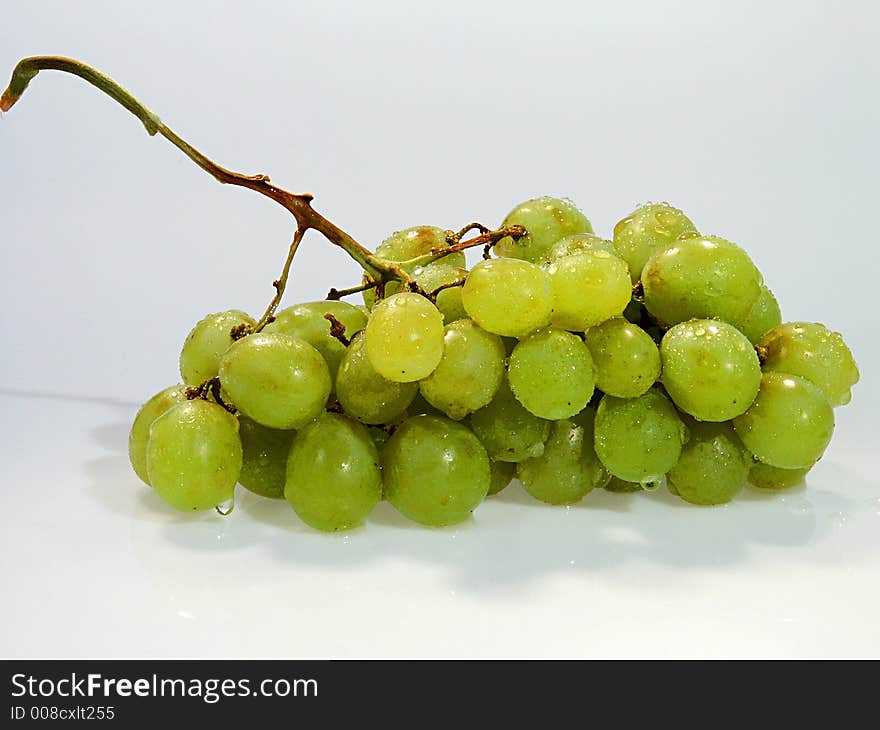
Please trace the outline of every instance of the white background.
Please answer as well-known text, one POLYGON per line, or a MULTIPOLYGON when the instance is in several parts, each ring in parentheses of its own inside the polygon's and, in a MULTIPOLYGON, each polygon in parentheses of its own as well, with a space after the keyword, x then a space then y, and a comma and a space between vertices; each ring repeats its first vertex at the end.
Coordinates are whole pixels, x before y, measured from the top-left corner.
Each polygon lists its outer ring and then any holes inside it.
MULTIPOLYGON (((46 53, 81 57, 120 80, 184 137, 222 164, 244 172, 267 172, 281 186, 316 193, 316 207, 371 248, 392 230, 423 223, 454 228, 475 219, 496 225, 516 202, 541 194, 572 196, 603 234, 641 202, 667 200, 683 208, 703 232, 722 235, 747 247, 782 303, 784 318, 822 321, 846 334, 863 372, 851 405, 839 411, 836 438, 806 487, 772 499, 751 491, 725 509, 688 508, 664 495, 591 495, 575 509, 552 509, 528 502, 517 488, 479 509, 474 520, 454 530, 430 531, 411 527, 382 504, 366 528, 343 537, 310 533, 284 505, 243 498, 231 519, 171 515, 130 473, 125 452, 128 426, 139 402, 175 380, 178 349, 191 324, 209 311, 242 307, 258 315, 268 300, 293 228, 286 212, 251 192, 219 186, 162 139, 147 137, 138 121, 76 78, 42 73, 16 108, 0 121, 0 200, 3 277, 0 305, 3 512, 0 518, 1 654, 5 656, 868 655, 880 655, 880 488, 876 467, 878 218, 880 14, 873 2, 314 2, 146 3, 4 2, 0 19, 0 72, 5 76, 22 56, 46 53)), ((329 287, 356 284, 357 267, 312 233, 299 253, 288 301, 321 298, 329 287)))

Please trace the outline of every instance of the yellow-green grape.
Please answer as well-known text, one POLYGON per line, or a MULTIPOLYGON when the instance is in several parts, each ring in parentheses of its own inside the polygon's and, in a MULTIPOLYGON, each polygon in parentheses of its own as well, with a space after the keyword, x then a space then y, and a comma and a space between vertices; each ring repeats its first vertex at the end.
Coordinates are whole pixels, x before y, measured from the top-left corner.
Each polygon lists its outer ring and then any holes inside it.
POLYGON ((833 410, 824 393, 810 381, 795 375, 773 372, 763 374, 759 392, 752 406, 733 422, 737 433, 749 451, 760 461, 775 467, 793 469, 811 466, 821 457, 830 441, 834 426, 833 410))
POLYGON ((454 420, 458 420, 491 402, 497 392, 504 375, 506 353, 500 337, 481 329, 471 319, 460 319, 446 326, 444 340, 444 354, 437 368, 419 384, 419 390, 427 402, 454 420))
POLYGON ((841 334, 830 330, 820 323, 795 322, 779 325, 766 334, 758 343, 764 357, 763 366, 764 372, 781 372, 801 376, 820 388, 833 406, 845 405, 851 401, 851 387, 858 382, 860 374, 852 354, 841 334))
POLYGON ((593 361, 597 388, 605 393, 622 398, 636 397, 647 391, 659 378, 661 370, 660 354, 657 345, 643 329, 621 317, 616 317, 589 329, 585 334, 585 341, 593 361))
POLYGON ((490 484, 488 492, 488 497, 497 494, 506 488, 511 483, 515 476, 516 466, 514 463, 494 460, 490 460, 490 484))
POLYGON ((610 475, 597 457, 594 446, 594 429, 595 411, 589 407, 573 418, 568 418, 554 422, 542 456, 525 460, 516 465, 517 475, 527 492, 538 500, 554 505, 571 504, 580 500, 594 488, 600 488, 608 482, 610 475))
POLYGON ((487 331, 509 337, 522 337, 550 323, 553 305, 553 293, 550 275, 540 267, 527 261, 509 258, 498 258, 483 261, 472 268, 462 289, 462 302, 467 313, 478 325, 487 331))
POLYGON ((670 400, 657 389, 653 388, 637 398, 623 399, 605 395, 598 406, 595 424, 595 448, 600 460, 612 475, 625 481, 643 484, 662 481, 663 476, 678 462, 682 447, 688 437, 687 429, 670 400))
POLYGON ((755 349, 746 337, 733 326, 723 322, 710 320, 691 320, 674 326, 663 337, 660 347, 662 366, 662 383, 677 407, 702 421, 722 422, 742 414, 753 402, 761 383, 761 368, 755 349))
POLYGON ((583 331, 612 317, 620 316, 631 300, 632 286, 626 265, 621 258, 602 250, 578 252, 558 259, 547 266, 553 293, 553 311, 550 322, 555 326, 572 331, 583 331))
POLYGON ((462 424, 437 416, 421 415, 406 420, 395 432, 383 450, 383 468, 385 497, 403 515, 418 523, 431 526, 443 526, 457 523, 465 520, 487 495, 490 483, 490 465, 486 451, 474 434, 462 424))
POLYGON ((291 430, 278 430, 265 427, 242 415, 239 419, 239 431, 243 452, 243 459, 239 483, 251 492, 264 497, 278 499, 283 498, 286 478, 286 464, 295 432, 291 430))
POLYGON ((627 482, 613 475, 604 487, 604 490, 615 493, 630 493, 644 491, 645 485, 633 482, 627 482))
POLYGON ((323 413, 332 385, 326 361, 316 348, 304 341, 281 333, 258 333, 237 340, 221 358, 219 374, 225 394, 246 416, 269 428, 288 430, 301 427, 323 413))
POLYGON ((352 417, 366 424, 379 424, 392 423, 405 413, 418 391, 418 383, 402 383, 391 381, 381 376, 371 364, 365 349, 365 339, 363 333, 355 337, 344 354, 337 374, 336 387, 336 395, 344 411, 352 417))
POLYGON ((738 323, 738 327, 753 344, 757 344, 766 333, 782 323, 780 307, 773 293, 766 285, 762 285, 759 297, 744 320, 738 323))
POLYGON ((469 420, 469 424, 493 460, 516 462, 541 455, 551 427, 550 421, 539 418, 525 409, 515 397, 510 389, 507 377, 505 375, 492 402, 472 414, 469 420))
POLYGON ((242 449, 237 418, 218 405, 202 400, 187 400, 172 407, 153 422, 147 447, 147 470, 150 483, 161 498, 176 509, 187 511, 209 510, 232 499, 242 466, 242 449))
POLYGON ((362 524, 382 497, 382 479, 379 453, 366 427, 344 416, 327 412, 296 433, 287 462, 284 495, 296 513, 307 525, 322 531, 335 531, 351 529, 362 524))
POLYGON ((580 233, 571 235, 561 239, 552 245, 549 255, 550 261, 555 260, 571 254, 597 250, 603 250, 612 255, 617 255, 613 242, 591 233, 580 233))
POLYGON ((250 316, 238 309, 208 315, 196 324, 186 338, 180 356, 180 372, 185 385, 196 386, 218 375, 220 358, 233 343, 230 333, 235 326, 245 325, 253 327, 256 323, 250 316))
POLYGON ((443 354, 444 332, 443 317, 438 308, 426 298, 413 292, 402 292, 378 302, 372 312, 365 331, 365 350, 371 364, 380 375, 395 382, 413 382, 427 377, 438 366, 443 354))
POLYGON ((550 250, 557 241, 573 234, 594 232, 591 223, 577 207, 569 200, 550 197, 541 197, 523 202, 513 209, 503 221, 503 227, 518 225, 525 227, 527 234, 516 241, 508 237, 498 242, 494 248, 496 255, 526 260, 536 263, 545 263, 550 260, 550 250))
MULTIPOLYGON (((412 276, 423 291, 431 292, 443 285, 450 284, 461 281, 467 276, 467 269, 448 265, 441 261, 416 269, 412 276)), ((441 290, 436 297, 436 305, 444 319, 444 325, 468 317, 462 302, 462 286, 454 286, 441 290)))
POLYGON ((149 485, 146 462, 146 454, 150 428, 155 420, 176 404, 186 400, 185 386, 177 385, 168 388, 156 394, 141 406, 133 422, 129 436, 129 456, 131 465, 139 478, 145 483, 149 485))
POLYGON ((683 448, 680 458, 667 474, 668 483, 683 500, 700 505, 716 505, 729 502, 745 486, 753 460, 751 455, 745 448, 730 423, 703 423, 689 418, 687 422, 690 438, 683 448))
MULTIPOLYGON (((417 226, 393 233, 376 248, 376 256, 392 262, 404 262, 428 254, 437 249, 449 248, 449 244, 446 239, 447 230, 433 226, 417 226)), ((457 267, 466 267, 465 252, 454 252, 438 260, 447 265, 457 267)))
POLYGON ((745 320, 761 294, 762 276, 746 252, 736 245, 719 237, 711 236, 684 239, 654 255, 646 264, 641 276, 644 289, 644 303, 649 312, 661 322, 669 326, 694 318, 717 318, 736 325, 745 320))
POLYGON ((516 398, 529 412, 543 419, 556 420, 571 417, 583 410, 594 392, 594 369, 589 351, 583 341, 577 336, 560 329, 549 328, 540 331, 519 342, 515 347, 509 359, 508 374, 510 387, 516 398))
POLYGON ((802 483, 813 466, 791 469, 784 469, 757 462, 751 467, 748 478, 749 483, 758 488, 769 490, 780 490, 792 487, 802 483))
POLYGON ((696 228, 690 219, 680 210, 666 203, 643 205, 614 226, 614 246, 617 253, 627 264, 633 281, 638 280, 646 263, 654 254, 667 248, 684 234, 696 233, 696 228))

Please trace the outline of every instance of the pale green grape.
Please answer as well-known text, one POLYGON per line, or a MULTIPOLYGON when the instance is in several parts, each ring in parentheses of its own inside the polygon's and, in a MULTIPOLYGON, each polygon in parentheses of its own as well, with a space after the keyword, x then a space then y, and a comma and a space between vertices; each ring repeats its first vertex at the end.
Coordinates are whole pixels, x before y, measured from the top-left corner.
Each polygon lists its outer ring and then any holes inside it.
POLYGON ((279 499, 283 497, 286 478, 286 464, 295 432, 291 430, 280 430, 267 428, 242 415, 239 419, 239 431, 243 452, 243 459, 239 483, 250 491, 264 497, 279 499))
POLYGON ((753 344, 757 344, 762 337, 773 328, 781 324, 782 320, 779 305, 773 293, 766 285, 762 285, 759 297, 744 320, 738 323, 738 327, 748 338, 753 344))
POLYGON ((845 405, 851 401, 851 387, 858 382, 860 374, 852 354, 841 335, 828 329, 824 325, 817 323, 796 322, 779 325, 766 334, 759 342, 764 357, 763 368, 766 372, 781 372, 801 376, 820 388, 833 406, 845 405))
POLYGON ((589 329, 585 334, 585 342, 590 352, 594 365, 597 388, 611 395, 624 398, 636 397, 647 391, 660 376, 661 366, 660 354, 657 345, 645 331, 621 317, 616 317, 589 329))
POLYGON ((542 455, 519 462, 516 467, 518 477, 528 493, 537 499, 552 504, 570 504, 578 501, 594 488, 600 488, 609 481, 610 475, 597 457, 594 446, 594 429, 595 411, 589 407, 574 417, 558 420, 553 423, 542 455))
POLYGON ((602 250, 593 250, 568 255, 554 261, 547 266, 553 293, 553 309, 551 320, 554 326, 573 331, 583 331, 612 317, 620 316, 631 300, 632 286, 626 265, 621 258, 602 250))
POLYGON ((630 493, 643 491, 646 486, 639 483, 625 481, 613 475, 604 487, 604 490, 615 493, 630 493))
POLYGON ((601 250, 613 255, 617 255, 613 242, 604 239, 597 235, 590 233, 580 233, 571 235, 561 239, 552 245, 549 254, 550 261, 572 254, 586 251, 601 250))
POLYGON ((354 418, 368 424, 378 424, 391 423, 404 414, 418 391, 418 383, 402 383, 391 381, 381 376, 371 364, 366 352, 364 335, 360 334, 354 338, 344 354, 338 371, 336 385, 336 395, 345 412, 354 418))
POLYGON ((638 280, 646 263, 654 254, 667 248, 684 234, 696 233, 696 228, 689 218, 680 210, 666 203, 643 205, 614 226, 614 246, 617 253, 627 264, 633 281, 638 280))
POLYGON ((297 514, 307 525, 322 531, 347 530, 361 525, 382 497, 382 478, 378 451, 366 427, 344 416, 326 413, 296 433, 287 462, 284 495, 297 514))
POLYGON ((546 271, 532 263, 510 258, 498 258, 483 261, 472 269, 462 290, 462 302, 467 313, 479 326, 490 332, 509 337, 522 337, 550 323, 553 305, 553 293, 550 276, 546 271))
MULTIPOLYGON (((426 292, 431 292, 443 285, 460 281, 468 274, 467 269, 448 265, 440 261, 417 269, 413 273, 413 277, 418 285, 426 292)), ((436 297, 436 305, 444 319, 444 325, 467 317, 462 300, 462 286, 455 286, 440 291, 436 297)))
POLYGON ((757 395, 761 380, 761 368, 756 352, 747 338, 736 328, 723 322, 710 320, 691 320, 674 326, 663 337, 660 347, 662 366, 662 383, 672 399, 679 408, 700 420, 718 422, 728 420, 745 412, 757 395))
POLYGON ((510 238, 503 239, 493 248, 498 256, 529 260, 535 263, 544 263, 550 260, 550 250, 557 241, 573 234, 594 232, 591 223, 577 207, 569 200, 544 196, 523 202, 513 209, 503 221, 503 226, 522 225, 528 233, 517 241, 510 238))
POLYGON ((745 320, 761 294, 762 276, 748 255, 735 244, 715 236, 686 238, 655 254, 646 264, 641 276, 644 289, 644 303, 649 312, 660 321, 670 326, 693 318, 717 318, 736 325, 745 320))
POLYGON ((812 468, 812 466, 793 469, 783 469, 759 462, 755 462, 751 468, 748 478, 749 483, 758 488, 770 490, 781 490, 801 484, 806 476, 812 468))
POLYGON ((445 329, 443 357, 435 370, 419 384, 419 390, 427 402, 453 419, 458 420, 491 402, 499 387, 504 375, 506 353, 500 337, 481 329, 471 319, 461 319, 447 325, 445 329))
POLYGON ((238 433, 239 427, 238 420, 219 405, 202 400, 186 400, 172 407, 153 422, 147 447, 147 471, 150 483, 162 499, 176 509, 190 511, 208 510, 232 499, 242 466, 242 448, 238 433))
POLYGON ((476 435, 484 445, 490 457, 495 460, 517 462, 527 458, 539 456, 544 451, 544 443, 548 437, 551 425, 549 421, 537 417, 525 409, 515 397, 510 389, 507 377, 505 375, 492 402, 472 414, 469 420, 470 425, 476 435))
POLYGON ((729 502, 745 485, 753 461, 751 455, 745 448, 730 423, 704 423, 689 418, 686 423, 688 427, 690 438, 683 448, 680 458, 667 474, 668 483, 677 495, 691 503, 701 505, 716 505, 729 502))
POLYGON ((264 426, 283 430, 296 429, 317 417, 324 410, 332 385, 327 363, 318 350, 306 342, 282 333, 258 333, 243 338, 235 342, 221 358, 219 373, 224 391, 234 405, 250 418, 264 426))
POLYGON ((516 398, 528 411, 541 418, 549 420, 568 418, 582 411, 589 401, 594 391, 594 373, 592 360, 589 351, 583 341, 578 336, 559 329, 550 328, 540 331, 519 342, 513 350, 509 360, 508 374, 510 387, 516 398))
POLYGON ((405 421, 394 433, 383 450, 383 461, 385 496, 397 510, 413 521, 426 525, 441 526, 457 523, 467 518, 487 495, 490 483, 490 465, 486 451, 474 434, 462 424, 438 416, 420 415, 405 421))
MULTIPOLYGON (((446 230, 433 226, 417 226, 393 233, 376 248, 376 255, 389 261, 398 262, 404 262, 430 253, 436 249, 449 248, 446 238, 446 230)), ((438 260, 447 265, 455 267, 466 267, 465 254, 461 252, 454 252, 438 260)))
POLYGON ((688 437, 687 429, 670 400, 657 389, 653 388, 637 398, 622 399, 607 395, 603 397, 597 410, 595 425, 595 448, 600 460, 612 475, 629 482, 645 483, 662 481, 663 476, 678 462, 682 447, 688 437))
POLYGON ((834 411, 821 389, 802 377, 783 373, 770 372, 763 375, 759 393, 751 407, 734 421, 734 427, 748 450, 760 461, 775 467, 792 469, 808 467, 821 457, 830 440, 834 426, 834 411))
POLYGON ((146 462, 146 454, 150 428, 155 420, 176 404, 186 400, 185 386, 179 385, 167 388, 156 394, 141 406, 133 422, 129 436, 129 456, 132 467, 140 479, 149 485, 146 462))
POLYGON ((380 375, 395 382, 413 382, 427 377, 438 365, 443 355, 444 337, 443 317, 435 305, 423 296, 412 292, 402 292, 378 302, 373 310, 365 331, 365 350, 371 364, 380 375))
POLYGON ((237 309, 208 315, 196 324, 186 338, 180 356, 180 371, 184 384, 194 387, 218 375, 220 359, 233 342, 230 332, 234 327, 242 325, 254 326, 255 322, 249 315, 237 309))
POLYGON ((490 484, 488 492, 488 497, 497 494, 506 488, 511 483, 515 476, 516 466, 513 462, 490 460, 490 484))

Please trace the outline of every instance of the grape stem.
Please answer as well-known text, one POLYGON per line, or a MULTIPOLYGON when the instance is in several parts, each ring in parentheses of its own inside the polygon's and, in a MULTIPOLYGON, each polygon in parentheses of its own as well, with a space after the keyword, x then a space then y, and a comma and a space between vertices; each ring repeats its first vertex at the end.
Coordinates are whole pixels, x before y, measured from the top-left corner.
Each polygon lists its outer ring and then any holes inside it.
POLYGON ((338 300, 343 297, 358 293, 377 287, 378 282, 372 280, 360 285, 344 289, 331 288, 330 290, 325 298, 327 300, 338 300))
POLYGON ((201 399, 207 401, 209 393, 213 397, 216 403, 233 415, 237 413, 237 408, 231 404, 226 403, 221 396, 221 380, 216 376, 205 381, 196 387, 190 387, 185 390, 185 397, 189 400, 201 399))
POLYGON ((446 247, 432 249, 429 253, 398 263, 403 267, 411 270, 415 268, 429 264, 442 259, 451 254, 463 251, 467 249, 479 246, 485 246, 492 247, 503 239, 509 237, 516 241, 525 236, 527 232, 525 228, 519 225, 506 226, 496 230, 490 230, 481 224, 477 223, 472 223, 461 231, 447 236, 447 242, 451 239, 455 241, 446 247), (480 234, 470 239, 463 241, 457 239, 474 228, 481 230, 480 234))
POLYGON ((343 346, 347 347, 351 344, 351 340, 346 335, 346 326, 331 313, 326 313, 322 316, 330 322, 330 335, 339 341, 343 346))

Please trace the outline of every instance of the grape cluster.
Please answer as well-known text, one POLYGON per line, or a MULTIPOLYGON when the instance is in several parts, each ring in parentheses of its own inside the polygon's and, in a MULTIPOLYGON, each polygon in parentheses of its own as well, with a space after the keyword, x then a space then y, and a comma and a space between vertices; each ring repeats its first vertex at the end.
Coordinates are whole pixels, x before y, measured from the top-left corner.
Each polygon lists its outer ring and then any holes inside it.
POLYGON ((450 246, 450 232, 426 225, 395 233, 376 249, 376 257, 399 264, 407 278, 367 283, 363 307, 332 300, 300 304, 281 311, 258 332, 254 319, 237 309, 207 316, 190 331, 179 359, 183 383, 157 394, 140 409, 130 432, 130 460, 139 477, 175 509, 206 510, 231 501, 236 484, 267 498, 286 499, 303 522, 322 531, 360 526, 382 498, 418 524, 441 526, 464 521, 482 500, 518 478, 531 496, 551 504, 572 504, 594 489, 624 492, 655 489, 665 480, 668 491, 693 504, 714 505, 729 502, 747 482, 767 490, 797 485, 826 450, 834 425, 833 408, 847 403, 860 373, 842 336, 817 323, 783 323, 778 303, 745 250, 721 237, 702 235, 683 212, 665 203, 644 205, 615 225, 612 241, 594 234, 590 221, 570 201, 544 197, 518 205, 499 228, 521 226, 525 234, 497 239, 493 253, 468 271, 462 251, 450 246))

